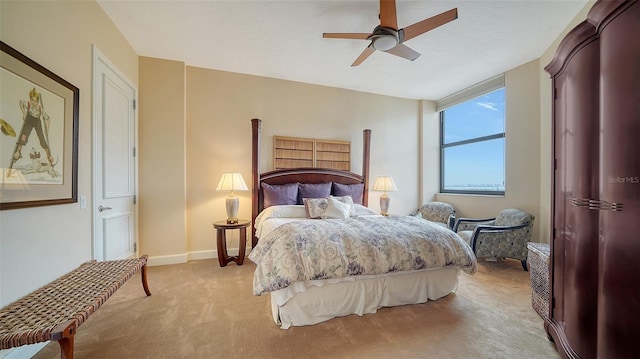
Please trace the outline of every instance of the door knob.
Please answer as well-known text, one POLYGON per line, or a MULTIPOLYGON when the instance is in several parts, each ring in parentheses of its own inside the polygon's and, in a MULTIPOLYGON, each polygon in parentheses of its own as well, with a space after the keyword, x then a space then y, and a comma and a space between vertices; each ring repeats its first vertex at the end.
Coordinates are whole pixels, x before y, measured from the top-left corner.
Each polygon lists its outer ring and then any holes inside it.
POLYGON ((98 208, 98 211, 101 212, 109 210, 113 209, 110 207, 103 207, 101 204, 98 208))

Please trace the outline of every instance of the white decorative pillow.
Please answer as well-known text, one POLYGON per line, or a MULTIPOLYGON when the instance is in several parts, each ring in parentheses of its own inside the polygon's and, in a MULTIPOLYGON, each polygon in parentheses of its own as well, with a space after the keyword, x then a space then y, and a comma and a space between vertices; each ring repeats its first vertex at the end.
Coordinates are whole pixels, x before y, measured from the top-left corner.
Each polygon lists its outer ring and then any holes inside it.
POLYGON ((349 218, 351 210, 352 204, 343 202, 333 197, 329 197, 327 200, 327 206, 322 217, 324 219, 332 219, 349 218))
POLYGON ((352 205, 354 204, 353 199, 351 195, 347 195, 343 196, 329 196, 341 202, 346 203, 352 205))
POLYGON ((304 207, 306 212, 306 217, 310 219, 317 219, 321 218, 325 211, 327 207, 328 202, 327 198, 303 198, 304 207))
POLYGON ((355 207, 352 197, 349 194, 344 196, 330 196, 326 198, 303 198, 303 201, 306 214, 306 217, 310 219, 315 219, 326 218, 325 213, 328 206, 329 198, 333 198, 335 200, 345 204, 349 205, 350 211, 349 216, 355 216, 353 210, 355 207))
POLYGON ((361 216, 370 216, 375 215, 380 216, 380 213, 367 207, 358 204, 354 204, 352 210, 352 216, 358 217, 361 216))

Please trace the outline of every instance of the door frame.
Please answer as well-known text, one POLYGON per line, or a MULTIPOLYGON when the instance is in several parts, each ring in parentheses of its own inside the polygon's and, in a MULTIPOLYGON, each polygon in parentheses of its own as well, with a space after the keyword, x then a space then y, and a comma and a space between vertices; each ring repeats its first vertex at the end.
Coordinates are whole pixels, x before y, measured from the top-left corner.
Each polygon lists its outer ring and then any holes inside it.
MULTIPOLYGON (((138 144, 138 116, 137 112, 138 90, 137 85, 132 81, 114 64, 94 45, 92 45, 92 63, 93 67, 92 72, 92 137, 92 201, 91 205, 92 221, 92 258, 98 260, 104 260, 104 255, 103 250, 98 251, 98 248, 104 248, 104 242, 97 243, 99 237, 96 232, 97 227, 96 222, 100 218, 96 215, 98 210, 96 204, 99 198, 96 188, 103 188, 97 184, 102 180, 97 174, 98 170, 97 165, 99 156, 101 156, 102 152, 98 145, 97 137, 102 135, 99 127, 100 110, 103 106, 98 101, 103 100, 95 95, 100 92, 98 88, 101 84, 100 78, 103 74, 99 70, 99 64, 106 66, 131 88, 134 93, 134 108, 133 112, 134 132, 134 151, 137 152, 138 144)), ((138 255, 138 246, 139 224, 137 197, 139 192, 138 183, 138 157, 136 153, 133 159, 134 193, 133 216, 134 222, 133 226, 134 230, 134 255, 138 255)))

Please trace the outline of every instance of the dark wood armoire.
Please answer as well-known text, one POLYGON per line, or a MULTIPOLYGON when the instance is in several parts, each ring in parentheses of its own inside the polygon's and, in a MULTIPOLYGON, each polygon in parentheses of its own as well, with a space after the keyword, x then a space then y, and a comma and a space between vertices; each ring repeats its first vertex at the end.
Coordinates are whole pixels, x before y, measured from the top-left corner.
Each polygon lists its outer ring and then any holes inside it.
POLYGON ((561 42, 553 60, 545 69, 551 76, 553 84, 553 181, 551 250, 550 259, 551 292, 549 316, 544 327, 564 358, 640 358, 640 1, 597 1, 590 10, 586 20, 573 29, 561 42))

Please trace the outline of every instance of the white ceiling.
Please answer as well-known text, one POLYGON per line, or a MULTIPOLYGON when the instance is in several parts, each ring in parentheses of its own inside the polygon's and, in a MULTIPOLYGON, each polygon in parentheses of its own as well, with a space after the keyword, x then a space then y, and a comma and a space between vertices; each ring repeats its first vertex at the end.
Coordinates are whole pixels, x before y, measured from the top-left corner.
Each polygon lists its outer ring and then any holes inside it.
POLYGON ((368 44, 366 40, 323 39, 322 32, 371 32, 378 23, 379 2, 375 0, 330 1, 324 0, 185 1, 148 0, 134 1, 97 0, 139 55, 180 61, 192 66, 289 80, 406 98, 437 100, 479 82, 540 57, 557 36, 586 4, 587 0, 509 0, 495 1, 479 0, 413 1, 397 0, 398 26, 402 28, 455 7, 458 7, 458 19, 403 43, 423 55, 413 62, 382 52, 376 52, 357 68, 350 66, 368 44))

